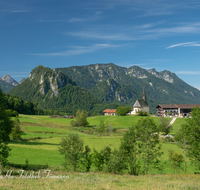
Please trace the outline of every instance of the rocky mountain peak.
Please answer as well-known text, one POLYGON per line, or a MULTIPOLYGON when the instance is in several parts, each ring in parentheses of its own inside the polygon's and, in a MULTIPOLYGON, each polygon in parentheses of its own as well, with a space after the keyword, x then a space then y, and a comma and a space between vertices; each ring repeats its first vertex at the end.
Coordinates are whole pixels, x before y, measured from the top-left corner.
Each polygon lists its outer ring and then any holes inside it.
POLYGON ((7 74, 5 75, 2 77, 1 76, 1 80, 3 80, 5 82, 14 86, 17 86, 18 84, 19 83, 12 78, 12 77, 7 74))
POLYGON ((18 84, 20 84, 26 80, 26 78, 22 78, 22 79, 18 81, 18 84))
POLYGON ((174 81, 173 77, 171 76, 174 74, 169 71, 165 70, 161 72, 156 71, 156 69, 154 68, 149 70, 148 71, 148 72, 157 77, 163 79, 168 82, 173 83, 174 81))

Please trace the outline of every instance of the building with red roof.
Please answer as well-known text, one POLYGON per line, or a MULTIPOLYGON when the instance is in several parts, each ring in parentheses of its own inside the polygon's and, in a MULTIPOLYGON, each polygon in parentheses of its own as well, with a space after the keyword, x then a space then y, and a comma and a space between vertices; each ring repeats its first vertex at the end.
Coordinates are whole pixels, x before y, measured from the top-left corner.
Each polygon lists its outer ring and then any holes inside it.
POLYGON ((115 115, 116 109, 107 109, 103 111, 104 113, 104 115, 115 115))

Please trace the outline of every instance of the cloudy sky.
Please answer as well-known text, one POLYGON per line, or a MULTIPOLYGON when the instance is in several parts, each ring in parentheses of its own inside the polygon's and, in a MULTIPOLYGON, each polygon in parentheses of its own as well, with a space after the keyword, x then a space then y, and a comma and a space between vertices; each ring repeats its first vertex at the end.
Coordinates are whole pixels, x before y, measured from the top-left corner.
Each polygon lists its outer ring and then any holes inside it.
POLYGON ((148 69, 155 68, 157 71, 168 70, 177 74, 177 76, 192 86, 200 89, 200 0, 95 0, 10 0, 0 0, 0 77, 7 73, 17 81, 28 76, 32 69, 39 65, 46 66, 52 68, 94 64, 99 63, 113 63, 120 66, 129 67, 136 65, 143 68, 148 69))

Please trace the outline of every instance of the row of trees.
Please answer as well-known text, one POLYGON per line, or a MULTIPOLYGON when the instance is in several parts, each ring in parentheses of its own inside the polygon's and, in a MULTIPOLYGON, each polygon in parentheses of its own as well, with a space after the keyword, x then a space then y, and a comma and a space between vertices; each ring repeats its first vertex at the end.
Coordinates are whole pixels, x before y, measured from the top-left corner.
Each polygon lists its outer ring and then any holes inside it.
POLYGON ((10 117, 14 117, 18 115, 18 113, 20 114, 37 115, 67 115, 66 113, 61 110, 43 109, 38 108, 38 106, 34 103, 30 101, 26 101, 26 103, 22 98, 8 94, 5 94, 4 96, 5 106, 6 111, 7 109, 7 113, 10 117))
MULTIPOLYGON (((149 168, 153 168, 162 170, 163 166, 160 161, 159 157, 163 154, 159 140, 159 132, 169 133, 171 128, 169 121, 165 118, 161 118, 158 127, 154 122, 152 118, 148 117, 144 119, 139 120, 137 124, 129 129, 122 138, 119 148, 112 151, 110 147, 106 147, 102 150, 98 152, 95 148, 92 153, 87 145, 84 149, 84 144, 77 134, 71 134, 67 137, 63 138, 59 148, 60 153, 65 155, 65 161, 64 166, 68 169, 87 171, 90 171, 91 167, 95 167, 97 171, 103 171, 112 172, 118 174, 127 172, 133 175, 147 174, 149 172, 149 168)), ((197 107, 192 110, 191 118, 186 119, 186 123, 182 125, 175 138, 179 146, 183 149, 185 154, 184 156, 180 153, 172 151, 169 151, 169 161, 176 172, 179 170, 183 161, 185 162, 185 173, 187 173, 187 163, 189 158, 191 162, 197 168, 195 169, 200 170, 200 108, 197 107)), ((101 129, 105 128, 106 124, 101 122, 101 129)))
POLYGON ((99 152, 94 149, 93 154, 87 145, 84 149, 84 144, 77 134, 71 134, 67 137, 63 138, 60 144, 59 150, 61 154, 64 154, 65 158, 64 166, 68 169, 73 169, 75 172, 78 168, 80 170, 89 171, 92 165, 96 168, 97 171, 104 171, 116 173, 122 173, 126 171, 133 175, 147 174, 151 166, 155 166, 155 164, 159 163, 159 158, 162 154, 161 149, 159 142, 159 134, 157 133, 159 130, 153 119, 148 117, 139 121, 136 125, 130 128, 125 134, 121 141, 120 148, 113 151, 112 152, 110 147, 106 147, 99 152))
POLYGON ((4 166, 6 165, 8 160, 7 159, 11 150, 11 148, 7 146, 7 142, 10 138, 10 135, 13 139, 17 139, 21 138, 21 131, 19 121, 17 116, 14 121, 11 120, 7 112, 6 111, 6 99, 5 95, 0 88, 0 163, 4 166))
POLYGON ((200 127, 200 109, 199 107, 195 107, 194 109, 193 107, 191 114, 191 118, 187 118, 187 122, 181 126, 180 130, 178 132, 175 137, 180 147, 184 150, 185 160, 184 159, 185 165, 185 174, 187 171, 187 164, 188 158, 190 159, 191 163, 195 166, 197 170, 200 170, 200 127))

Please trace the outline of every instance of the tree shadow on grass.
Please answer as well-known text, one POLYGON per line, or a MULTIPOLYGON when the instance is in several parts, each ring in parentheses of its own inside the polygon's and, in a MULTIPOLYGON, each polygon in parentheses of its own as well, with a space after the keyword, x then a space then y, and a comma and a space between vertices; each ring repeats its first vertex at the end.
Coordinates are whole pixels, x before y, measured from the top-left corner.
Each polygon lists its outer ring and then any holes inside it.
POLYGON ((6 142, 9 144, 13 144, 28 145, 59 145, 59 142, 58 144, 54 143, 50 143, 40 142, 31 142, 27 140, 23 139, 24 140, 19 140, 15 141, 13 140, 6 142))
POLYGON ((30 170, 37 171, 39 169, 47 169, 48 168, 48 164, 44 165, 40 165, 28 164, 20 164, 8 163, 7 165, 11 167, 17 168, 25 170, 30 170))

